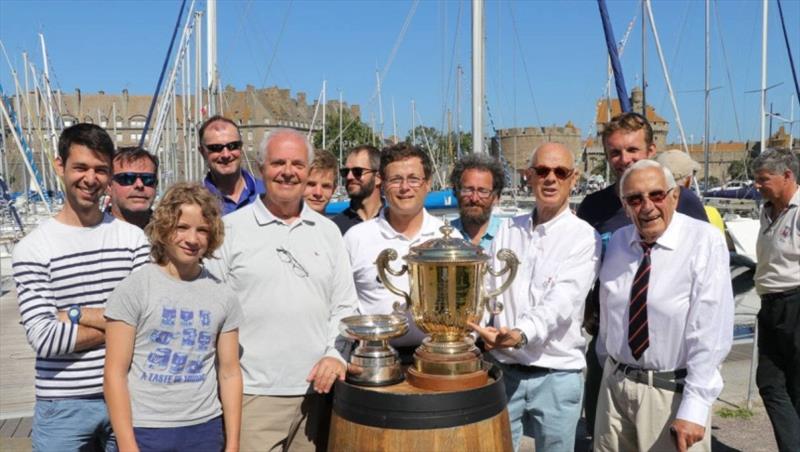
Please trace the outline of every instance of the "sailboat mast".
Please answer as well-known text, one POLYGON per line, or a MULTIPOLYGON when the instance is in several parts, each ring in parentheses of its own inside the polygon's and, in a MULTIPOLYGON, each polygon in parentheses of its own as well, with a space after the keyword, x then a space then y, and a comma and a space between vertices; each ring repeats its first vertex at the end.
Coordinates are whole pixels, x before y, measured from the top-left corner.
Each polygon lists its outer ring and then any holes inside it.
POLYGON ((322 149, 327 149, 326 144, 326 115, 327 93, 327 80, 323 80, 321 97, 322 103, 322 149))
MULTIPOLYGON (((647 53, 647 21, 642 19, 641 35, 642 57, 642 109, 641 113, 646 119, 647 103, 646 99, 647 83, 646 71, 647 65, 646 55, 647 53)), ((646 6, 643 0, 641 6, 642 18, 644 19, 646 6)))
POLYGON ((705 0, 705 87, 704 91, 705 97, 704 122, 704 144, 703 148, 704 154, 704 180, 707 188, 709 177, 709 156, 710 124, 709 125, 710 111, 710 24, 710 0, 705 0))
POLYGON ((207 72, 209 117, 217 113, 216 103, 216 95, 218 71, 217 64, 217 35, 216 12, 216 0, 207 0, 207 72))
POLYGON ((472 124, 473 134, 472 153, 483 153, 483 108, 484 86, 484 55, 483 36, 484 26, 483 24, 484 0, 472 0, 472 124))
POLYGON ((768 0, 762 0, 762 49, 761 72, 761 95, 760 118, 760 148, 759 152, 763 152, 766 148, 766 125, 765 121, 766 117, 766 94, 767 90, 766 86, 767 80, 767 42, 768 20, 768 0))

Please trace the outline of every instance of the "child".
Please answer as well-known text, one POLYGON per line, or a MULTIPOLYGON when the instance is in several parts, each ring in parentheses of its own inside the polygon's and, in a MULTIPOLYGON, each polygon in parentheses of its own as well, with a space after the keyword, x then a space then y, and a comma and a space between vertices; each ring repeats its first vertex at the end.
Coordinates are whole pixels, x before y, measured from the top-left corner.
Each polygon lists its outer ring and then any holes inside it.
POLYGON ((120 283, 110 297, 105 313, 107 319, 104 393, 119 449, 124 452, 140 450, 193 450, 204 451, 238 451, 241 419, 242 377, 239 362, 238 327, 243 317, 234 293, 207 272, 201 263, 221 245, 224 235, 217 199, 198 184, 179 183, 170 188, 161 200, 145 230, 151 242, 151 257, 155 263, 147 264, 120 283))

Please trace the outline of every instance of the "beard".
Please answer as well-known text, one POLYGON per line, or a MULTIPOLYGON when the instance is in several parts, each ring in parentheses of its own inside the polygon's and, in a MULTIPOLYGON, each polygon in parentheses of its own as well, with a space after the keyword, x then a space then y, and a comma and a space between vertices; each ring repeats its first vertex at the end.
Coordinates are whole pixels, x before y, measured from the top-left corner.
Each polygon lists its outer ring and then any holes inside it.
POLYGON ((370 181, 365 183, 363 181, 361 185, 355 185, 353 191, 351 191, 348 186, 348 194, 351 199, 357 199, 361 200, 365 199, 371 195, 375 189, 375 179, 373 176, 370 181))
POLYGON ((460 206, 459 211, 460 217, 464 225, 468 224, 477 226, 482 225, 489 221, 491 214, 492 206, 468 205, 470 206, 460 206))

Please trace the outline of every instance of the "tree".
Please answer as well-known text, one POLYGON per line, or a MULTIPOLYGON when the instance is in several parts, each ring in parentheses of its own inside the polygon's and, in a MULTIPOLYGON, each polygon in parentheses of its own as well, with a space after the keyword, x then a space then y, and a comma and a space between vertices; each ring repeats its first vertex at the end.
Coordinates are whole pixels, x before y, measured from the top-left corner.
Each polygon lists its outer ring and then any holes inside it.
POLYGON ((728 174, 732 180, 739 180, 748 178, 747 170, 746 166, 744 162, 739 160, 731 162, 728 168, 728 174))
MULTIPOLYGON (((369 144, 373 144, 373 133, 369 126, 361 121, 359 117, 353 117, 349 110, 344 109, 342 113, 342 136, 341 145, 343 149, 340 149, 339 131, 339 112, 335 111, 329 112, 326 116, 325 133, 326 131, 326 149, 338 157, 341 154, 344 159, 348 150, 359 145, 369 144)), ((313 144, 316 149, 322 149, 322 129, 313 133, 313 144)))

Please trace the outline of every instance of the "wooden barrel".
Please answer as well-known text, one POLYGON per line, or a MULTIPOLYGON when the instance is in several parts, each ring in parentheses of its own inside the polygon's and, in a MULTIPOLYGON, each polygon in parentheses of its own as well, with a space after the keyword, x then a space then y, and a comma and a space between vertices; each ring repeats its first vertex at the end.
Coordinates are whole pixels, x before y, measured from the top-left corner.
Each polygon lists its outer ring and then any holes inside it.
POLYGON ((337 382, 334 392, 333 410, 328 447, 331 452, 350 451, 361 452, 384 451, 452 451, 456 450, 498 452, 513 450, 504 387, 499 369, 493 368, 488 385, 479 388, 450 392, 438 392, 416 388, 406 382, 384 387, 370 387, 358 386, 345 382, 337 382))

